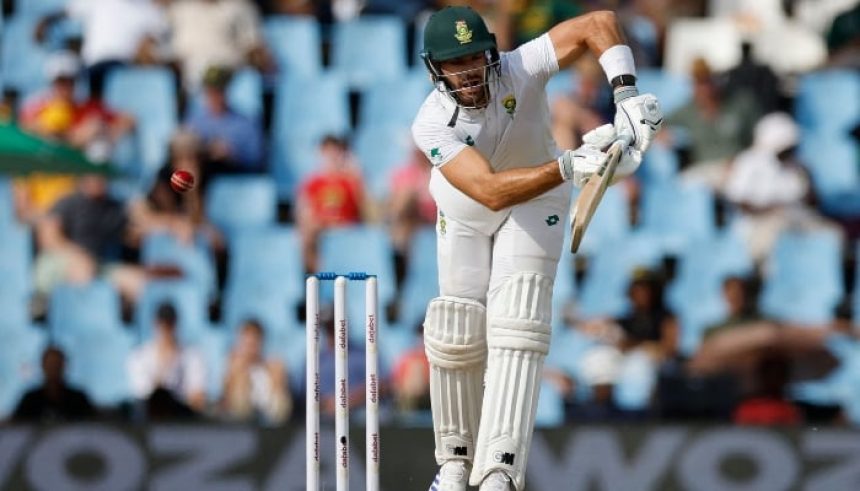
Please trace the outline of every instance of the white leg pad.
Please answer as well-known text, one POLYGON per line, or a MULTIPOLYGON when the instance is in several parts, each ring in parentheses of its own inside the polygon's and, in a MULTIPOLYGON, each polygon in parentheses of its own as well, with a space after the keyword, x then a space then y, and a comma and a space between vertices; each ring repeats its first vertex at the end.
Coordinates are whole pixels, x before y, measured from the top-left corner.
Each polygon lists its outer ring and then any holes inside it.
POLYGON ((483 395, 483 377, 486 360, 486 309, 481 303, 470 299, 443 296, 433 299, 429 304, 424 326, 425 349, 430 366, 430 384, 432 411, 436 448, 435 456, 439 466, 450 459, 462 459, 471 462, 474 455, 483 395))
POLYGON ((469 484, 476 486, 493 470, 502 470, 511 478, 516 489, 523 489, 527 458, 533 432, 544 358, 548 352, 551 333, 552 296, 553 278, 538 274, 524 273, 513 276, 488 295, 488 362, 483 406, 475 460, 469 484))

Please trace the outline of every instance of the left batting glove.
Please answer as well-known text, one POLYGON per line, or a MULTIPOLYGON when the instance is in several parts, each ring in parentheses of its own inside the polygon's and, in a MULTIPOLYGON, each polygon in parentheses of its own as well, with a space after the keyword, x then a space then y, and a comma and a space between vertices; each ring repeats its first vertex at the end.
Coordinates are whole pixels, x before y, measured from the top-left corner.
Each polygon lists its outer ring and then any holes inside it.
POLYGON ((638 90, 634 87, 621 87, 615 91, 616 112, 614 125, 617 135, 628 135, 631 139, 630 148, 637 151, 641 154, 646 152, 663 123, 663 115, 656 97, 652 94, 638 95, 638 90))

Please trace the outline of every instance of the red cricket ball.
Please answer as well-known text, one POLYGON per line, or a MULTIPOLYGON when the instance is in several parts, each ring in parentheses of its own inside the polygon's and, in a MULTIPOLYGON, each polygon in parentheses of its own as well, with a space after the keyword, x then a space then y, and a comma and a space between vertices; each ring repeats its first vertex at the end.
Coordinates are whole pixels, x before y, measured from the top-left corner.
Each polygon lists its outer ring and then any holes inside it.
POLYGON ((179 193, 183 193, 193 189, 195 182, 195 178, 190 172, 183 170, 177 170, 172 173, 170 181, 170 184, 174 191, 179 193))

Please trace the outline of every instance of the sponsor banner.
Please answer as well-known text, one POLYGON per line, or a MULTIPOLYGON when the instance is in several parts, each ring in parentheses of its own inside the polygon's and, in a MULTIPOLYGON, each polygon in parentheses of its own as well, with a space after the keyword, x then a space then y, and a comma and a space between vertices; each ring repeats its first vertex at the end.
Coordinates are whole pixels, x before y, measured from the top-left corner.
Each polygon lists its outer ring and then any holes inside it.
MULTIPOLYGON (((629 490, 653 491, 799 490, 846 491, 860 489, 860 431, 842 428, 816 428, 787 432, 754 428, 724 427, 640 426, 636 427, 586 427, 537 431, 528 463, 527 487, 528 491, 591 490, 622 491, 629 490)), ((303 428, 266 429, 221 425, 176 425, 131 427, 96 424, 84 424, 49 427, 8 426, 0 428, 0 490, 149 490, 298 491, 304 489, 305 459, 303 428)), ((434 474, 432 433, 427 429, 384 428, 381 435, 382 486, 385 491, 426 490, 434 474)), ((351 489, 364 489, 363 429, 355 426, 351 448, 351 489)), ((322 434, 323 489, 334 489, 335 444, 331 427, 322 434)))

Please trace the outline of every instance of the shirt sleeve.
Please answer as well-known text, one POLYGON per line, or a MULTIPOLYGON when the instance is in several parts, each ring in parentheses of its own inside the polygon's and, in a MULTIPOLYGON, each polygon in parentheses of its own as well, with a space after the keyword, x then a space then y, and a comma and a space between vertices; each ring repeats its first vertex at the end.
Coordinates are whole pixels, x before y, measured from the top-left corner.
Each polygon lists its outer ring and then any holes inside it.
POLYGON ((548 33, 546 33, 524 44, 515 50, 505 55, 511 73, 515 78, 526 77, 544 84, 555 74, 559 71, 558 61, 554 47, 548 33))
POLYGON ((438 114, 440 121, 431 120, 432 113, 422 111, 416 119, 412 127, 413 138, 416 145, 427 157, 434 167, 440 167, 451 160, 467 146, 464 142, 458 140, 452 128, 447 127, 443 116, 438 114))

